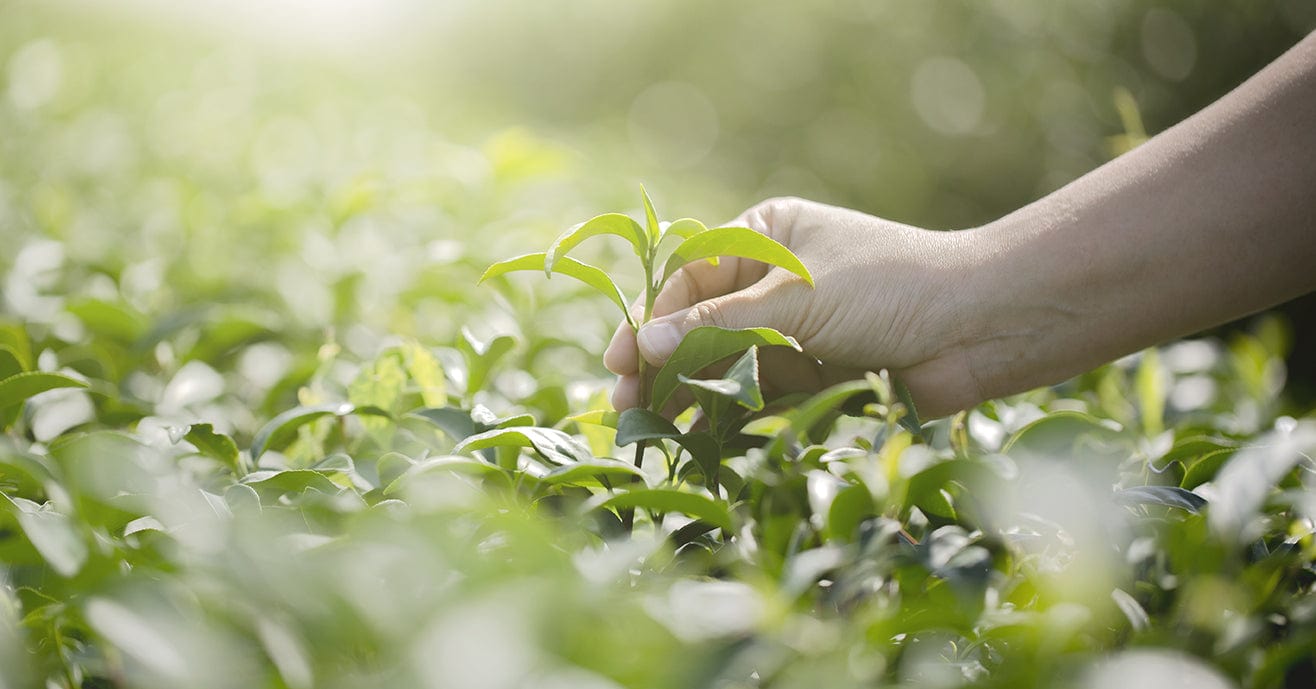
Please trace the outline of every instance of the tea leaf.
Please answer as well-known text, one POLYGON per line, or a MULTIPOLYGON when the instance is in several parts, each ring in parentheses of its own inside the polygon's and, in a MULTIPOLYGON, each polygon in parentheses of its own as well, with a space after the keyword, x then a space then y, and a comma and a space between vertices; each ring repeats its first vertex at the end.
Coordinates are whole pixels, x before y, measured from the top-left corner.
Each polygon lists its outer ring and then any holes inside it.
POLYGON ((257 432, 253 439, 251 454, 253 461, 259 459, 266 451, 285 444, 290 441, 300 427, 315 420, 329 415, 344 416, 353 413, 356 409, 351 403, 335 403, 314 406, 294 408, 277 415, 257 432))
MULTIPOLYGON (((621 309, 626 319, 630 322, 630 315, 625 296, 612 279, 601 269, 566 256, 561 256, 552 268, 554 273, 559 273, 575 279, 591 287, 608 298, 621 309)), ((524 255, 496 263, 490 266, 480 278, 480 282, 511 272, 522 271, 536 271, 544 269, 547 253, 539 252, 524 255)))
POLYGON ((37 394, 59 388, 84 388, 88 387, 87 383, 62 374, 37 371, 30 371, 13 375, 0 382, 0 409, 5 409, 18 404, 37 394))
POLYGON ((676 236, 684 239, 688 239, 709 230, 702 222, 692 218, 682 218, 670 223, 664 233, 664 237, 669 236, 676 236))
POLYGON ((660 225, 652 202, 643 185, 641 185, 641 192, 645 213, 647 230, 649 239, 647 243, 651 246, 656 245, 660 236, 660 225))
POLYGON ((618 213, 607 213, 593 218, 579 226, 571 229, 560 236, 547 251, 543 267, 546 275, 551 275, 556 266, 557 261, 578 244, 592 237, 608 234, 619 236, 630 242, 637 256, 643 260, 647 255, 650 247, 650 239, 646 230, 628 216, 618 213))
POLYGON ((801 261, 786 247, 766 235, 745 227, 719 227, 696 234, 678 245, 664 267, 663 278, 664 283, 679 267, 696 260, 722 256, 732 256, 759 261, 782 268, 801 277, 810 287, 814 284, 811 274, 801 261))
POLYGON ((565 465, 593 459, 588 449, 573 437, 557 429, 534 427, 513 427, 491 430, 466 438, 453 449, 454 454, 472 453, 478 450, 496 447, 516 447, 531 448, 546 460, 554 464, 565 465))
POLYGON ((656 512, 678 512, 730 531, 733 527, 730 511, 725 503, 694 493, 668 488, 655 488, 628 491, 614 496, 603 502, 601 506, 615 509, 642 508, 656 512))
POLYGON ((746 352, 726 373, 721 379, 693 379, 683 375, 678 375, 678 380, 688 385, 700 388, 731 399, 751 411, 761 411, 765 404, 759 381, 757 351, 757 346, 751 346, 746 352))
POLYGON ((632 408, 624 411, 618 416, 616 424, 616 438, 615 443, 620 447, 624 447, 638 441, 675 438, 681 435, 680 431, 668 420, 656 413, 642 408, 632 408))
POLYGON ((1208 503, 1205 499, 1198 495, 1182 488, 1170 486, 1136 486, 1116 491, 1115 500, 1120 503, 1128 505, 1145 504, 1154 504, 1178 508, 1194 513, 1198 512, 1208 503))
POLYGON ((769 328, 753 328, 734 330, 703 325, 688 332, 672 355, 656 376, 652 388, 651 409, 662 409, 680 383, 679 376, 693 374, 713 363, 754 346, 787 346, 799 351, 800 347, 795 340, 769 328))
POLYGON ((601 485, 600 479, 614 479, 629 480, 634 478, 642 480, 646 477, 643 472, 630 463, 610 458, 596 458, 569 465, 558 467, 549 472, 543 479, 544 483, 551 485, 565 484, 570 485, 601 485))
POLYGON ((470 395, 483 389, 495 365, 515 347, 516 339, 508 335, 498 335, 486 342, 479 341, 467 328, 463 327, 456 344, 466 360, 467 366, 466 395, 470 395))
POLYGON ((215 459, 231 469, 236 473, 241 474, 242 470, 239 451, 237 446, 231 438, 214 430, 213 424, 194 424, 189 427, 185 439, 190 443, 195 446, 200 454, 215 459))
POLYGON ((87 560, 89 553, 86 543, 80 535, 73 520, 60 512, 41 508, 26 500, 14 500, 0 494, 8 502, 29 542, 58 574, 66 578, 72 577, 80 571, 87 560))

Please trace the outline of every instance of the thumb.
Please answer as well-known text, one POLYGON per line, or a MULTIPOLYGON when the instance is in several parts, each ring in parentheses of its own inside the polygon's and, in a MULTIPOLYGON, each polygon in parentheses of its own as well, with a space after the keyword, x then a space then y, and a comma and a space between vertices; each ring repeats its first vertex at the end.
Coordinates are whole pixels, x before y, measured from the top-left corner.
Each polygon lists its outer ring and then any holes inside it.
POLYGON ((699 326, 712 326, 735 329, 753 327, 774 327, 777 320, 775 310, 767 307, 761 295, 750 295, 745 290, 700 302, 686 309, 653 319, 638 330, 637 342, 641 355, 652 365, 662 365, 670 357, 687 333, 699 326))

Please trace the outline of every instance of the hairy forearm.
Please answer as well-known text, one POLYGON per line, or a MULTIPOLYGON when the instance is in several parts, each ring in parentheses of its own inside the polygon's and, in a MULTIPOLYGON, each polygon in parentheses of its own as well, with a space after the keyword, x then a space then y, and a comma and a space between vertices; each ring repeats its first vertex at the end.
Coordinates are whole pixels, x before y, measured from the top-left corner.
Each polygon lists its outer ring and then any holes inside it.
POLYGON ((1316 288, 1316 37, 1315 33, 1277 61, 1213 105, 1130 152, 1043 199, 992 224, 965 233, 975 260, 965 288, 978 300, 996 300, 965 321, 962 335, 967 361, 984 399, 1059 381, 1123 354, 1252 313, 1316 288))

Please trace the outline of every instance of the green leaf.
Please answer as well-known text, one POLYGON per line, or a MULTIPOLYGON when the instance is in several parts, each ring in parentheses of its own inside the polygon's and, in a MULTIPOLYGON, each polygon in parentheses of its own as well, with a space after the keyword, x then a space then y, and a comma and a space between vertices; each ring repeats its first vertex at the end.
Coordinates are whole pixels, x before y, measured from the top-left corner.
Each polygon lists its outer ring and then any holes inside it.
POLYGON ((355 471, 355 464, 353 460, 349 455, 342 453, 334 453, 312 465, 310 469, 314 471, 327 474, 332 473, 351 473, 355 471))
POLYGON ((901 511, 915 505, 925 513, 948 519, 956 519, 955 509, 942 492, 950 483, 957 483, 965 487, 970 494, 995 495, 1004 493, 1005 485, 1000 475, 987 464, 972 460, 952 459, 935 464, 911 476, 906 489, 906 499, 901 511))
POLYGON ((1144 433, 1149 437, 1157 435, 1164 431, 1163 415, 1167 394, 1167 381, 1168 375, 1160 363, 1160 358, 1156 347, 1144 350, 1135 378, 1136 388, 1144 433))
POLYGON ((765 404, 759 381, 757 350, 757 346, 751 346, 746 352, 726 373, 721 379, 694 379, 678 374, 678 380, 688 385, 706 390, 733 400, 750 411, 761 411, 765 404))
POLYGON ((133 342, 147 332, 149 324, 145 316, 122 303, 95 299, 84 299, 66 306, 66 310, 77 318, 93 333, 126 342, 133 342))
POLYGON ((682 218, 670 223, 665 231, 663 236, 674 236, 686 239, 690 238, 707 231, 709 229, 701 222, 692 218, 682 218))
POLYGON ((33 396, 46 391, 61 388, 88 388, 87 383, 62 374, 34 371, 13 375, 0 382, 0 409, 4 409, 21 403, 33 396))
POLYGON ((1226 448, 1209 452, 1188 466, 1180 483, 1181 488, 1190 490, 1205 482, 1212 481, 1229 459, 1235 454, 1236 450, 1231 448, 1226 448))
POLYGON ((1002 452, 1017 458, 1029 456, 1049 460, 1063 457, 1108 458, 1121 458, 1127 454, 1128 450, 1118 443, 1121 433, 1095 417, 1081 412, 1065 410, 1050 413, 1020 428, 1005 444, 1002 452))
POLYGON ((428 459, 413 466, 387 484, 383 491, 383 495, 393 495, 405 490, 408 485, 421 477, 437 473, 456 473, 481 476, 503 475, 503 470, 493 464, 468 457, 452 456, 443 456, 428 459))
POLYGON ((792 432, 797 436, 808 434, 818 425, 829 417, 834 417, 846 403, 857 395, 865 394, 872 395, 871 385, 865 380, 842 381, 811 396, 793 410, 783 416, 789 421, 792 432))
POLYGON ((254 437, 251 449, 252 461, 257 460, 268 450, 285 445, 289 442, 301 426, 326 416, 343 416, 353 413, 356 409, 351 403, 335 403, 306 407, 298 407, 284 412, 276 416, 258 431, 254 437))
POLYGON ((434 354, 427 348, 415 341, 408 341, 397 348, 402 352, 407 373, 414 384, 423 404, 427 407, 439 407, 447 403, 446 381, 442 365, 434 354))
POLYGON ((81 570, 89 555, 87 544, 79 534, 74 522, 64 514, 40 507, 26 500, 14 500, 0 494, 8 502, 29 542, 56 572, 66 578, 74 576, 81 570))
POLYGON ((201 455, 217 460, 238 474, 243 472, 239 450, 234 441, 226 435, 215 432, 212 424, 194 424, 189 427, 184 439, 196 447, 201 455))
POLYGON ((624 411, 617 417, 616 428, 617 432, 615 442, 618 447, 624 447, 638 441, 644 441, 658 439, 672 439, 681 435, 681 431, 665 418, 654 412, 640 408, 632 408, 624 411))
POLYGON ((630 242, 637 256, 643 260, 648 254, 650 243, 648 233, 630 217, 619 213, 610 213, 597 216, 582 224, 563 233, 550 247, 546 255, 543 267, 547 276, 551 275, 556 266, 557 261, 578 244, 592 237, 608 234, 619 236, 630 242))
POLYGON ((722 460, 718 440, 709 432, 691 432, 673 439, 689 453, 704 475, 710 487, 715 487, 720 482, 721 466, 722 460))
POLYGON ((19 324, 0 321, 0 347, 9 350, 19 362, 21 370, 28 370, 34 367, 30 340, 24 327, 19 324))
POLYGON ((24 365, 18 353, 10 345, 0 344, 0 380, 4 380, 12 376, 24 372, 24 365))
MULTIPOLYGON (((393 349, 382 352, 374 361, 362 367, 357 376, 348 387, 348 401, 355 406, 374 406, 390 412, 398 412, 407 381, 403 352, 393 349)), ((385 428, 386 422, 382 420, 373 420, 366 426, 374 432, 385 428)))
POLYGON ((469 411, 455 407, 441 407, 421 409, 411 412, 408 416, 424 419, 440 429, 454 441, 459 442, 474 434, 488 429, 482 425, 477 425, 469 411))
POLYGON ((668 488, 634 490, 612 496, 602 503, 602 506, 615 509, 642 508, 655 512, 678 512, 726 530, 733 530, 733 524, 730 512, 726 504, 703 495, 668 488))
POLYGON ((291 492, 299 493, 310 488, 332 496, 340 491, 339 487, 318 471, 304 469, 296 470, 270 471, 259 471, 249 474, 241 479, 241 483, 252 488, 266 500, 272 500, 283 494, 291 492))
POLYGON ((869 489, 862 485, 849 485, 838 492, 832 501, 827 513, 827 540, 849 541, 854 537, 860 523, 865 519, 878 513, 869 489))
POLYGON ((644 479, 644 473, 630 463, 610 458, 596 458, 552 469, 542 480, 548 485, 604 485, 600 479, 644 479))
POLYGON ((690 331, 683 339, 667 362, 657 374, 653 383, 651 409, 662 409, 680 383, 679 376, 690 375, 722 359, 755 346, 787 346, 800 351, 799 343, 770 328, 752 328, 737 330, 724 329, 713 326, 702 326, 690 331))
POLYGON ((580 424, 588 424, 610 428, 615 430, 620 419, 620 415, 617 412, 609 410, 593 410, 566 417, 564 420, 580 424))
POLYGON ((462 352, 467 364, 466 394, 471 395, 483 388, 496 364, 515 347, 516 339, 508 335, 499 335, 486 342, 480 341, 464 326, 461 331, 461 336, 457 341, 457 348, 462 352))
POLYGON ((660 237, 660 225, 652 202, 643 185, 641 185, 641 191, 643 203, 650 246, 656 245, 660 237))
POLYGON ((1170 486, 1136 486, 1116 491, 1115 500, 1124 505, 1146 504, 1154 504, 1177 508, 1193 513, 1197 513, 1207 504, 1207 500, 1196 494, 1182 488, 1170 486))
MULTIPOLYGON (((563 255, 553 267, 553 272, 562 274, 575 279, 593 288, 608 298, 621 309, 628 323, 632 323, 625 296, 606 272, 596 267, 563 255)), ((522 271, 536 271, 544 269, 547 253, 539 252, 524 255, 496 263, 490 266, 481 277, 479 282, 511 272, 522 271)))
POLYGON ((912 396, 907 386, 897 378, 894 382, 894 389, 898 400, 905 406, 906 414, 900 418, 899 423, 911 433, 920 436, 924 436, 922 425, 912 396))
POLYGON ((810 286, 814 284, 812 276, 806 267, 788 248, 763 234, 745 227, 719 227, 696 234, 678 245, 665 265, 663 276, 664 283, 679 267, 696 260, 723 256, 732 256, 760 261, 786 270, 799 276, 810 286))
POLYGON ((16 497, 35 499, 42 497, 45 492, 45 483, 54 479, 49 468, 37 457, 6 449, 0 453, 0 493, 16 497))
POLYGON ((593 459, 588 449, 573 437, 557 429, 534 427, 512 427, 492 430, 466 438, 453 449, 454 454, 472 453, 479 450, 495 447, 526 447, 534 449, 544 459, 554 464, 565 465, 593 459))

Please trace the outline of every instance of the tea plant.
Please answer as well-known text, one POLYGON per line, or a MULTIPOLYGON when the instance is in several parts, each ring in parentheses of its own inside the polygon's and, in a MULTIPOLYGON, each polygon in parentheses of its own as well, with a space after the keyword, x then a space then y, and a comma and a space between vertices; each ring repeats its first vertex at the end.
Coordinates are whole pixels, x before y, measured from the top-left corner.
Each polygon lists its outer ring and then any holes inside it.
MULTIPOLYGON (((544 271, 549 278, 556 272, 581 281, 606 296, 622 310, 622 316, 635 332, 651 319, 656 298, 672 275, 686 264, 705 259, 715 264, 723 256, 761 261, 793 273, 812 286, 813 280, 808 270, 789 249, 765 235, 745 227, 708 227, 688 217, 661 225, 648 194, 642 189, 645 226, 618 212, 597 216, 562 234, 546 252, 524 255, 494 264, 481 276, 482 281, 515 271, 544 271), (584 241, 604 234, 625 238, 639 260, 643 275, 642 312, 638 319, 630 311, 624 294, 604 271, 566 256, 569 251, 584 241), (665 240, 670 240, 666 258, 660 261, 665 240)), ((707 326, 691 331, 662 368, 650 377, 646 360, 639 358, 640 408, 627 410, 619 416, 604 413, 575 417, 580 421, 599 422, 616 430, 618 446, 635 444, 634 465, 640 469, 647 442, 671 440, 687 453, 715 496, 719 495, 719 475, 723 450, 743 415, 732 415, 733 405, 750 412, 762 411, 765 402, 759 384, 757 349, 764 346, 800 347, 794 340, 766 327, 735 331, 707 326), (709 429, 682 433, 660 415, 681 383, 689 386, 698 401, 709 429), (719 380, 699 380, 688 377, 738 352, 746 352, 719 380)), ((662 453, 668 458, 668 483, 675 482, 679 464, 665 446, 662 453)), ((657 501, 664 504, 671 496, 655 494, 657 501)), ((622 518, 629 529, 629 511, 622 518)), ((623 500, 629 504, 638 500, 633 497, 623 500)))

